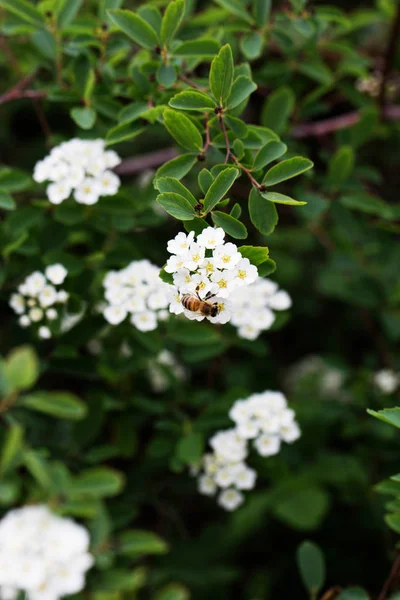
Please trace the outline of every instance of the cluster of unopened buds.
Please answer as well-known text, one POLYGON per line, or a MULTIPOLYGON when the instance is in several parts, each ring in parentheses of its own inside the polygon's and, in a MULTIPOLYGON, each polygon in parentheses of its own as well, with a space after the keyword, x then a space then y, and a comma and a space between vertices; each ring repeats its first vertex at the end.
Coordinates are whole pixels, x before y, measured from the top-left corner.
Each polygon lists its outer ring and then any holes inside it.
POLYGON ((103 139, 85 140, 74 138, 53 148, 49 155, 35 165, 33 177, 36 182, 40 183, 50 181, 46 191, 49 201, 54 204, 59 204, 71 196, 72 191, 75 201, 81 204, 91 205, 96 203, 100 197, 114 195, 118 192, 120 181, 117 175, 111 170, 122 161, 114 150, 105 150, 105 143, 103 139))
POLYGON ((259 455, 263 457, 272 456, 279 453, 282 442, 291 443, 298 439, 300 435, 300 430, 295 418, 295 414, 292 409, 288 408, 286 398, 281 392, 273 391, 253 394, 245 400, 237 400, 228 414, 235 424, 234 428, 216 433, 208 442, 214 452, 203 455, 200 467, 193 466, 193 474, 198 475, 198 491, 204 495, 213 496, 218 492, 218 504, 227 510, 232 511, 239 507, 244 501, 243 491, 251 489, 255 487, 257 475, 256 471, 248 466, 245 461, 248 455, 250 442, 259 455))
POLYGON ((275 315, 273 311, 281 311, 286 310, 291 307, 291 299, 289 295, 286 291, 278 289, 278 284, 270 279, 258 277, 251 285, 245 287, 241 287, 234 291, 230 299, 232 311, 231 324, 237 327, 239 337, 251 340, 255 339, 264 331, 269 329, 273 324, 275 320, 275 315))
POLYGON ((243 258, 236 245, 224 241, 225 233, 222 228, 207 227, 198 235, 196 241, 194 231, 187 234, 180 232, 174 239, 169 241, 167 248, 171 255, 164 268, 167 273, 173 274, 174 289, 173 298, 170 305, 170 311, 175 314, 184 314, 188 319, 201 321, 205 318, 214 323, 226 323, 231 319, 232 313, 229 300, 236 290, 244 286, 248 286, 258 278, 258 270, 247 258, 243 258))
POLYGON ((139 330, 144 332, 156 329, 159 321, 164 321, 169 318, 168 308, 170 300, 170 286, 162 281, 159 277, 160 268, 145 259, 131 262, 128 266, 121 270, 108 272, 103 282, 105 290, 105 299, 107 304, 103 311, 104 318, 112 325, 117 325, 123 321, 130 314, 130 322, 139 330))
POLYGON ((25 592, 27 600, 57 600, 64 596, 74 594, 84 589, 86 572, 93 564, 93 558, 88 550, 90 541, 88 531, 82 526, 67 518, 61 518, 51 513, 46 506, 27 506, 9 512, 0 522, 0 597, 4 600, 16 600, 20 592, 25 592))
POLYGON ((67 270, 62 264, 54 264, 47 267, 44 273, 36 271, 29 275, 17 288, 18 293, 12 294, 9 303, 11 307, 19 316, 19 322, 20 326, 25 328, 33 325, 38 327, 37 331, 40 338, 45 339, 52 337, 52 324, 60 319, 61 315, 59 310, 67 301, 70 295, 64 290, 59 288, 67 275, 67 270))

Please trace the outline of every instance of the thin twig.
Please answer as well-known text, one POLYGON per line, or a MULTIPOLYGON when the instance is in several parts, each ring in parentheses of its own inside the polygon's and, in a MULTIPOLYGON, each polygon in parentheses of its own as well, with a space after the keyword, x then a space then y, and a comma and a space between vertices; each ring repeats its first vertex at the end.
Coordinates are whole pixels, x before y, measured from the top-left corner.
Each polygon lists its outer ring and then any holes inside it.
POLYGON ((170 147, 164 149, 127 159, 123 160, 119 166, 114 170, 120 175, 128 175, 138 173, 146 169, 155 168, 172 159, 179 156, 179 152, 174 147, 170 147))
POLYGON ((398 4, 395 17, 392 24, 387 47, 384 58, 384 64, 382 72, 382 77, 379 98, 379 103, 382 113, 383 114, 387 101, 387 82, 393 67, 394 59, 395 61, 396 50, 400 33, 400 4, 398 4))
POLYGON ((204 91, 208 89, 204 87, 202 87, 197 84, 192 80, 186 76, 182 74, 181 73, 178 77, 178 79, 179 79, 192 87, 200 91, 204 91))
POLYGON ((399 573, 400 567, 400 554, 398 554, 392 566, 391 570, 387 579, 384 584, 382 589, 377 599, 378 600, 385 600, 390 589, 395 579, 399 573))
POLYGON ((46 144, 49 148, 52 134, 47 120, 40 101, 37 97, 31 100, 38 119, 44 135, 46 140, 46 144))
POLYGON ((225 163, 227 163, 229 159, 229 157, 231 153, 230 148, 230 144, 228 135, 222 115, 219 115, 219 120, 222 131, 224 136, 226 148, 226 152, 225 163))

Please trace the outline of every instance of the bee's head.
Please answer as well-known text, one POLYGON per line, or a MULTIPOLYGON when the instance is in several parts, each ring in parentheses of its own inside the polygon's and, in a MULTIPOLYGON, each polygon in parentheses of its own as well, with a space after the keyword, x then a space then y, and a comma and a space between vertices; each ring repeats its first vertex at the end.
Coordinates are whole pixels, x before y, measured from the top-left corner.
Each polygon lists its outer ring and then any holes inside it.
POLYGON ((218 315, 219 311, 219 307, 217 303, 216 303, 212 305, 211 312, 211 317, 216 317, 218 315))

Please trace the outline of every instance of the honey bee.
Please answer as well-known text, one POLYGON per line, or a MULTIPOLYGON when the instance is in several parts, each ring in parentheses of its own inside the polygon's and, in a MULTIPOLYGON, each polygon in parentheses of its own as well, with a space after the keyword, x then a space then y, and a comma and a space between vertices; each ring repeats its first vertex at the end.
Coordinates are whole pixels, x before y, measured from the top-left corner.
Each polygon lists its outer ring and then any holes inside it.
POLYGON ((196 294, 184 294, 181 301, 184 308, 192 312, 197 312, 203 316, 208 317, 214 317, 218 315, 220 311, 220 305, 216 302, 213 303, 209 301, 214 295, 210 293, 206 295, 205 299, 203 301, 200 297, 198 291, 199 288, 196 288, 196 294))

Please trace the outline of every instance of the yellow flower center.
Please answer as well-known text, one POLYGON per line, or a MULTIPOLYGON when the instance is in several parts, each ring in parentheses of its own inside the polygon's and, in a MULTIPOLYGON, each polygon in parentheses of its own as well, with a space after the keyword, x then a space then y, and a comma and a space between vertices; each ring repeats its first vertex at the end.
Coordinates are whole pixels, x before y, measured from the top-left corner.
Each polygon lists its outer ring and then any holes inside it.
POLYGON ((203 290, 206 286, 205 282, 200 282, 198 286, 199 289, 203 290))
POLYGON ((231 258, 229 255, 224 255, 222 256, 222 260, 225 264, 226 263, 230 262, 231 258))
POLYGON ((245 279, 247 274, 248 273, 244 270, 239 270, 238 273, 238 277, 242 279, 245 279))
POLYGON ((220 288, 226 288, 227 286, 227 281, 222 279, 218 282, 220 288))
POLYGON ((85 187, 84 189, 84 193, 87 194, 89 194, 91 192, 91 188, 89 187, 85 187))
POLYGON ((195 262, 198 262, 200 260, 200 256, 199 254, 195 254, 192 256, 192 260, 195 262))
POLYGON ((207 262, 205 266, 206 271, 209 272, 214 272, 214 266, 211 262, 207 262))

